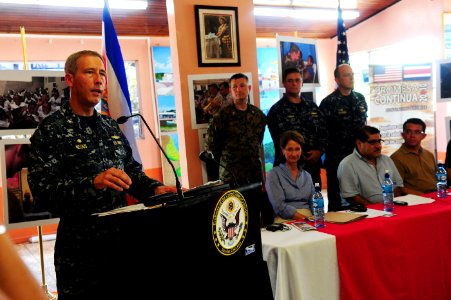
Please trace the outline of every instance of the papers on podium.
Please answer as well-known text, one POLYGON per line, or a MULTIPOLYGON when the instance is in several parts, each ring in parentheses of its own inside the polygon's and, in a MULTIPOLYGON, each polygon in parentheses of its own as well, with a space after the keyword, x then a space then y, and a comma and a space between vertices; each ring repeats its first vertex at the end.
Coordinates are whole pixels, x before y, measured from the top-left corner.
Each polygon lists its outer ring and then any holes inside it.
POLYGON ((139 203, 137 204, 131 205, 115 209, 106 212, 100 213, 94 213, 93 216, 97 215, 97 216, 101 217, 111 215, 122 213, 137 211, 142 210, 151 209, 155 207, 156 206, 150 207, 145 206, 143 203, 139 203))

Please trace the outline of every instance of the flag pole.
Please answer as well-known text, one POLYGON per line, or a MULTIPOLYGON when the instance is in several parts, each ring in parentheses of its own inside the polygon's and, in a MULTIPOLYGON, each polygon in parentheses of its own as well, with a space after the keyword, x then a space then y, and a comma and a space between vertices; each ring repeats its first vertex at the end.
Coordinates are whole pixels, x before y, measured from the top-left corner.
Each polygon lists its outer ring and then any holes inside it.
POLYGON ((25 32, 25 28, 22 26, 20 26, 20 31, 22 44, 23 60, 24 66, 24 70, 26 70, 28 69, 27 64, 26 47, 25 32))
MULTIPOLYGON (((39 225, 37 227, 38 231, 39 249, 40 257, 41 277, 42 283, 41 287, 44 291, 45 294, 47 298, 48 299, 52 300, 57 299, 57 296, 55 296, 51 293, 48 290, 48 288, 45 279, 45 272, 44 259, 43 246, 42 231, 42 227, 43 226, 39 225)), ((28 70, 27 61, 26 43, 25 36, 25 28, 22 26, 20 26, 20 30, 22 46, 24 70, 28 70)))
POLYGON ((45 294, 49 300, 56 300, 57 296, 54 295, 48 291, 48 288, 45 279, 45 274, 43 246, 42 229, 42 225, 37 225, 38 229, 39 247, 40 258, 41 270, 41 274, 42 284, 41 286, 44 291, 45 294))

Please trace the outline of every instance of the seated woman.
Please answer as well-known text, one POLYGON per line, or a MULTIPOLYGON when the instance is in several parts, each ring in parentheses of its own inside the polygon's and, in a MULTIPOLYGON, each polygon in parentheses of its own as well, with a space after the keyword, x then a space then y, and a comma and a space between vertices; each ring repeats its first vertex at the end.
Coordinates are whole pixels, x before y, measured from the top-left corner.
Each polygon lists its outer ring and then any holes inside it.
POLYGON ((266 190, 274 211, 279 218, 276 217, 275 222, 281 218, 286 219, 302 220, 306 217, 300 209, 309 209, 309 205, 314 192, 314 185, 310 174, 306 171, 302 169, 301 159, 302 155, 302 146, 304 143, 304 137, 297 131, 288 131, 283 133, 280 139, 280 145, 283 156, 281 160, 281 164, 269 171, 266 180, 266 190))

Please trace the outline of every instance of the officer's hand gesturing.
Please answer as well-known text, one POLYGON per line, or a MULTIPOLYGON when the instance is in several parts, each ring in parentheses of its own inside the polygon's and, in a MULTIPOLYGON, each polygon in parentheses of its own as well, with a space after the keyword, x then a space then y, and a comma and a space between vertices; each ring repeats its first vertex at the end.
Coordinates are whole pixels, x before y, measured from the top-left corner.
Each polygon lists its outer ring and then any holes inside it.
POLYGON ((100 189, 109 188, 119 191, 123 191, 124 189, 128 189, 132 183, 131 178, 122 170, 113 167, 97 175, 94 179, 93 184, 96 189, 100 189))

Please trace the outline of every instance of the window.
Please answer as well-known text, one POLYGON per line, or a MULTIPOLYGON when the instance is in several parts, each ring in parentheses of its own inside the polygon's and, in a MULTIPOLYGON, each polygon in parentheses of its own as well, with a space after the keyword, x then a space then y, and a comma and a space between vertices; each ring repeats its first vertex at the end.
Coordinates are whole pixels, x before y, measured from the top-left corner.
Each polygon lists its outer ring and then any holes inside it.
MULTIPOLYGON (((132 114, 140 113, 140 104, 138 80, 137 71, 137 61, 125 61, 125 69, 127 78, 127 82, 129 91, 132 108, 132 114)), ((37 61, 35 62, 29 62, 27 65, 28 70, 45 70, 64 71, 64 66, 65 62, 41 61, 37 61)), ((20 62, 2 62, 0 65, 0 70, 24 70, 24 64, 20 62)), ((142 130, 141 122, 139 118, 133 118, 134 126, 134 132, 136 138, 143 138, 142 130)), ((95 108, 99 111, 101 106, 99 105, 95 108)))
MULTIPOLYGON (((125 61, 125 69, 130 98, 132 109, 132 114, 141 113, 140 104, 139 91, 137 71, 137 61, 125 61)), ((134 132, 136 138, 143 138, 141 119, 139 118, 133 118, 134 132)))

